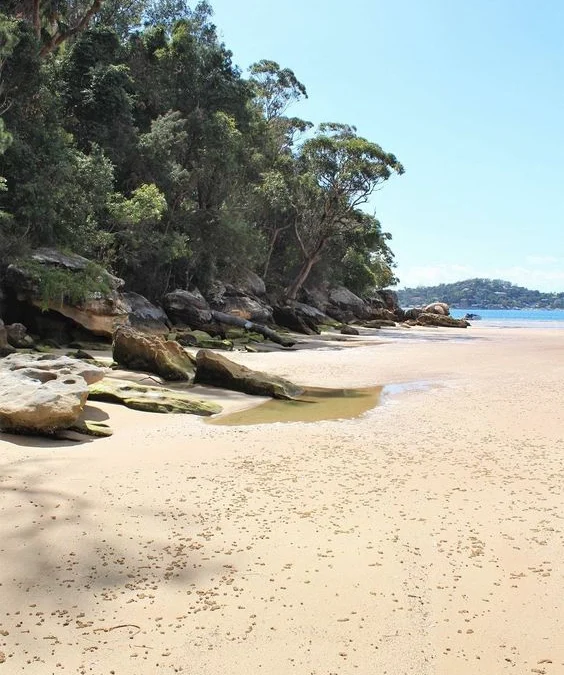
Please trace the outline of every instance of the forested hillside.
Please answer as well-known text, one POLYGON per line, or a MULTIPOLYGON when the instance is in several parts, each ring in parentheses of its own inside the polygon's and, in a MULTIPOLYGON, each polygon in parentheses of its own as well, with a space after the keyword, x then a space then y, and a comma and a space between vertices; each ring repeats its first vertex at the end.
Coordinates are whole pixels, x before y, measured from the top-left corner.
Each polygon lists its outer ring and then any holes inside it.
POLYGON ((529 308, 564 309, 564 293, 544 293, 515 285, 507 281, 475 278, 453 283, 429 287, 408 288, 398 291, 399 302, 402 307, 408 307, 421 306, 437 300, 444 301, 453 307, 466 308, 487 308, 496 309, 529 308))
POLYGON ((87 256, 126 280, 128 287, 155 299, 172 288, 208 287, 214 279, 230 280, 242 269, 251 269, 266 279, 267 287, 293 300, 306 280, 332 279, 357 293, 394 283, 393 255, 389 247, 389 236, 374 217, 359 209, 381 184, 404 169, 394 155, 358 135, 353 125, 330 123, 313 128, 309 122, 291 115, 308 92, 293 71, 257 54, 257 62, 244 73, 233 63, 231 51, 218 39, 210 5, 203 1, 190 9, 182 0, 60 0, 3 0, 0 25, 0 269, 32 248, 49 245, 87 256))

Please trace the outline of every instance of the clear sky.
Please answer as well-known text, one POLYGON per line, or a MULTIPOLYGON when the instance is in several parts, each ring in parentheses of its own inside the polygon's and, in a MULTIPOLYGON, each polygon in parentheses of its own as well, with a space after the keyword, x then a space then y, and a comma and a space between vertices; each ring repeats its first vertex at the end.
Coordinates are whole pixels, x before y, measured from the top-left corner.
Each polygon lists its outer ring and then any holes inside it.
POLYGON ((499 278, 540 290, 564 291, 564 0, 482 0, 349 0, 345 2, 334 0, 211 0, 220 36, 234 55, 234 62, 244 70, 252 63, 266 57, 292 69, 308 89, 309 99, 293 107, 290 113, 314 122, 331 121, 354 124, 360 134, 394 153, 407 169, 405 175, 389 181, 370 204, 385 229, 392 233, 401 287, 454 281, 476 276, 499 278))

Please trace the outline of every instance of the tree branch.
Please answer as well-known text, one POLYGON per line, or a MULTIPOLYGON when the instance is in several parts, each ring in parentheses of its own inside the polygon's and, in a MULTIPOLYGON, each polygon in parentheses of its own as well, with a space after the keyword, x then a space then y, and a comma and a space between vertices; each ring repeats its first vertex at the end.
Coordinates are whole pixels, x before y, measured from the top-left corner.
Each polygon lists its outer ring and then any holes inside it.
POLYGON ((35 34, 38 39, 40 39, 41 35, 40 7, 40 0, 33 0, 32 11, 32 21, 35 34))
MULTIPOLYGON (((80 20, 74 27, 62 32, 57 31, 45 45, 41 48, 40 55, 45 56, 55 50, 63 42, 86 29, 92 18, 101 8, 103 0, 93 0, 92 4, 80 20)), ((35 3, 39 4, 39 0, 34 0, 35 3)))

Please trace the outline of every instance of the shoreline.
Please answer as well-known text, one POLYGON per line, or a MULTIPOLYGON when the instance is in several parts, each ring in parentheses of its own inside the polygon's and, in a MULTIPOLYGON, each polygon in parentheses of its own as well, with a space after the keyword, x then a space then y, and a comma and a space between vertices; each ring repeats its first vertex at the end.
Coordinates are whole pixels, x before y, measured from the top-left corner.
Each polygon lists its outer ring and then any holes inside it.
MULTIPOLYGON (((564 345, 559 330, 501 330, 473 327, 464 331, 431 328, 435 339, 391 339, 354 349, 299 349, 292 352, 230 353, 228 358, 309 386, 358 387, 423 380, 440 386, 404 392, 355 419, 239 427, 206 425, 200 418, 142 413, 111 404, 93 404, 115 430, 114 437, 79 443, 0 438, 0 529, 1 569, 0 652, 5 653, 5 672, 156 674, 178 672, 283 675, 289 673, 446 673, 559 672, 564 665, 564 648, 561 643, 564 615, 557 602, 564 577, 559 565, 562 545, 560 482, 564 457, 564 345)), ((237 406, 244 395, 227 391, 226 406, 237 406)))

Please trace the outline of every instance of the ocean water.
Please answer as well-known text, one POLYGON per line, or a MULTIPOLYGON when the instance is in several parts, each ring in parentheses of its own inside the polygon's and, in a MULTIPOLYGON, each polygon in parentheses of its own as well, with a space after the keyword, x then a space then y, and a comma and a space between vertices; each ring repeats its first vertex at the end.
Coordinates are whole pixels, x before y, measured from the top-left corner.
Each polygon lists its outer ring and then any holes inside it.
POLYGON ((524 309, 520 310, 514 309, 501 310, 487 309, 459 309, 451 308, 451 315, 455 318, 463 318, 467 312, 480 315, 482 320, 471 321, 474 325, 478 325, 513 328, 524 328, 528 327, 541 328, 559 328, 564 329, 564 310, 558 310, 524 309))

